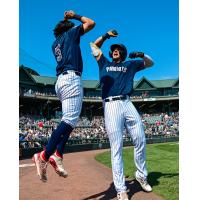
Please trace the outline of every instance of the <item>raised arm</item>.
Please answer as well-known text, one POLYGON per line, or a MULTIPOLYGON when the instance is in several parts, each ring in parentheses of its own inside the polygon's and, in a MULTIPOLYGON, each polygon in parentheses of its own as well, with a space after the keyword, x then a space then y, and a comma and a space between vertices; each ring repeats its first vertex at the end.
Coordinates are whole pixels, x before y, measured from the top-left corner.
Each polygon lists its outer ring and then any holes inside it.
POLYGON ((151 57, 147 55, 142 52, 132 52, 129 54, 129 58, 138 58, 138 57, 143 59, 144 60, 144 64, 145 68, 152 67, 154 63, 151 57))
POLYGON ((111 37, 117 37, 118 35, 118 34, 116 30, 111 30, 107 32, 103 35, 96 39, 97 40, 93 43, 100 48, 106 39, 109 39, 111 37))
POLYGON ((84 16, 81 16, 77 14, 74 13, 76 12, 69 10, 71 11, 66 11, 64 12, 64 16, 65 20, 71 19, 75 19, 78 20, 83 23, 84 34, 85 33, 89 31, 94 28, 95 24, 95 22, 91 19, 84 16))
POLYGON ((91 50, 92 48, 92 53, 97 61, 99 60, 102 54, 102 53, 101 49, 100 49, 105 40, 110 38, 111 37, 117 37, 118 35, 117 31, 115 30, 111 30, 107 32, 103 35, 96 39, 97 40, 93 43, 92 41, 90 44, 91 50))
POLYGON ((146 69, 147 67, 151 67, 155 64, 154 63, 151 57, 145 54, 144 55, 143 59, 144 61, 146 69))

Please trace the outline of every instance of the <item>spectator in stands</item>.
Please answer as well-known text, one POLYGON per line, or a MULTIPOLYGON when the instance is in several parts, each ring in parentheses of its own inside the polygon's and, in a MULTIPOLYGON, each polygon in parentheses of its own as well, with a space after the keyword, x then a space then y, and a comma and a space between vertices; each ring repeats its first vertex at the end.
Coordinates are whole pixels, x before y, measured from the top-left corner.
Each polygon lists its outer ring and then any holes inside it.
MULTIPOLYGON (((57 123, 52 120, 46 120, 38 116, 24 115, 20 115, 19 122, 19 137, 20 147, 25 148, 30 148, 29 142, 33 141, 34 143, 34 147, 36 147, 47 144, 47 142, 51 136, 53 130, 57 128, 57 123), (25 139, 30 130, 32 130, 34 136, 27 138, 32 141, 28 141, 25 139), (42 121, 44 125, 42 130, 38 128, 38 122, 42 121)), ((142 121, 144 128, 146 136, 150 136, 156 135, 167 136, 167 132, 165 130, 167 125, 169 128, 168 131, 168 136, 178 136, 179 130, 179 124, 178 122, 179 118, 178 113, 172 113, 168 118, 174 123, 169 126, 167 121, 162 118, 166 113, 158 114, 145 114, 141 115, 142 121)), ((105 129, 104 118, 101 116, 95 116, 91 121, 85 116, 79 118, 77 126, 70 135, 70 140, 81 140, 87 137, 91 139, 103 139, 107 140, 108 137, 105 129), (80 126, 81 128, 77 128, 80 126)), ((124 131, 123 140, 130 140, 130 138, 126 131, 124 131)))
POLYGON ((44 125, 42 121, 39 121, 38 124, 39 129, 42 129, 44 125))

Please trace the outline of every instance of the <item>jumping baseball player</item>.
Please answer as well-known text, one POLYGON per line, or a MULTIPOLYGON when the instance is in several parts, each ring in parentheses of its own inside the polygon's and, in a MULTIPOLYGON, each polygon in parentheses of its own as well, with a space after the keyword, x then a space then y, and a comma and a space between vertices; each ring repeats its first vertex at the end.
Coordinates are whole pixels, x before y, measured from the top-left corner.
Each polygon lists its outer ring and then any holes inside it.
POLYGON ((33 155, 33 160, 36 165, 38 175, 43 182, 47 181, 47 176, 46 174, 48 161, 53 166, 55 170, 58 175, 63 177, 67 177, 67 172, 64 168, 62 163, 63 155, 64 148, 69 136, 76 124, 81 111, 82 105, 83 92, 81 78, 83 67, 81 52, 80 47, 80 37, 90 30, 95 26, 95 22, 87 17, 78 15, 71 11, 66 11, 64 14, 64 20, 60 21, 56 26, 54 30, 55 40, 52 46, 52 50, 54 55, 57 62, 56 72, 57 74, 57 81, 55 87, 56 92, 58 97, 62 104, 62 117, 61 122, 58 126, 56 130, 54 130, 48 143, 44 151, 33 155), (71 21, 68 19, 74 19, 79 21, 83 24, 77 26, 71 21))
POLYGON ((136 179, 145 191, 149 192, 153 190, 147 181, 146 154, 146 140, 141 119, 136 109, 129 98, 132 93, 133 87, 133 81, 135 73, 139 71, 152 66, 153 62, 149 56, 141 52, 133 52, 129 54, 130 61, 125 61, 127 54, 127 48, 122 44, 114 44, 110 46, 109 56, 113 59, 110 62, 103 54, 100 48, 105 40, 118 35, 115 30, 111 30, 104 35, 98 38, 94 43, 90 43, 91 49, 99 67, 100 81, 102 88, 102 96, 104 109, 105 125, 109 138, 111 149, 111 156, 113 179, 117 194, 117 198, 120 200, 129 200, 126 192, 127 188, 125 185, 125 181, 123 169, 123 160, 122 156, 123 140, 123 130, 125 126, 131 137, 134 147, 134 160, 137 170, 135 174, 136 179), (140 58, 135 60, 131 58, 140 58))

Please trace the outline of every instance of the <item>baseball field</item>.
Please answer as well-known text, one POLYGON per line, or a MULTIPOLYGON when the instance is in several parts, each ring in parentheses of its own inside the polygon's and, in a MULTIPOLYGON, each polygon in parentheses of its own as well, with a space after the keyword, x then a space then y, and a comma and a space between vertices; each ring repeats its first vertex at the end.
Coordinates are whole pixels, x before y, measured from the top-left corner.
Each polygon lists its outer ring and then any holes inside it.
MULTIPOLYGON (((148 144, 146 149, 147 151, 147 161, 148 177, 148 181, 153 188, 153 192, 163 197, 167 200, 179 200, 179 143, 174 142, 172 143, 150 144, 148 144)), ((128 148, 124 148, 123 152, 124 166, 125 175, 127 179, 134 179, 135 166, 132 161, 133 159, 133 148, 128 148)), ((110 156, 110 152, 105 152, 96 156, 96 160, 102 163, 111 168, 110 156)))

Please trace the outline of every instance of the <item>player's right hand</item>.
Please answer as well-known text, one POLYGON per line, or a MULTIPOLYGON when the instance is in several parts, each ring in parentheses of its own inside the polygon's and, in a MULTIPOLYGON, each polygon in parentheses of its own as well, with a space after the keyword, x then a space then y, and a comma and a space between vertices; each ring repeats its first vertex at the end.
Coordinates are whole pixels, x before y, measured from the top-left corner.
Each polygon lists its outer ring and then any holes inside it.
POLYGON ((71 11, 66 11, 64 12, 64 16, 65 20, 70 19, 72 19, 74 17, 75 13, 74 11, 70 10, 71 11))
POLYGON ((142 58, 144 57, 144 53, 142 52, 133 52, 129 53, 129 58, 139 58, 137 57, 142 58))
POLYGON ((113 29, 113 30, 108 31, 107 33, 108 33, 110 37, 117 37, 118 35, 117 31, 113 29))

